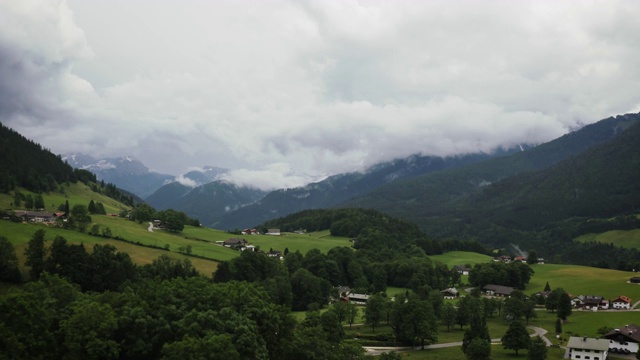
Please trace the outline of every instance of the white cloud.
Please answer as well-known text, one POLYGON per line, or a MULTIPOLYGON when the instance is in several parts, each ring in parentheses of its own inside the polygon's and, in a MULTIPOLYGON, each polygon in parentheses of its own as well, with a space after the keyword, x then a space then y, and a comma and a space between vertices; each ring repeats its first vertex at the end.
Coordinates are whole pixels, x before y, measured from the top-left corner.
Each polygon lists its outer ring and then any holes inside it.
POLYGON ((480 151, 521 143, 539 143, 558 137, 579 123, 590 123, 609 116, 640 109, 640 69, 636 64, 640 54, 639 22, 640 4, 628 1, 496 1, 492 2, 462 1, 268 1, 228 2, 192 1, 188 7, 177 1, 108 1, 84 0, 19 2, 0 0, 0 120, 57 152, 83 151, 97 156, 131 154, 155 170, 177 174, 190 166, 207 164, 233 169, 227 179, 263 188, 296 186, 329 174, 363 169, 372 164, 414 154, 444 155, 480 151))
POLYGON ((179 176, 175 178, 175 182, 177 182, 185 186, 193 188, 197 187, 199 185, 195 180, 182 176, 184 175, 179 175, 179 176))

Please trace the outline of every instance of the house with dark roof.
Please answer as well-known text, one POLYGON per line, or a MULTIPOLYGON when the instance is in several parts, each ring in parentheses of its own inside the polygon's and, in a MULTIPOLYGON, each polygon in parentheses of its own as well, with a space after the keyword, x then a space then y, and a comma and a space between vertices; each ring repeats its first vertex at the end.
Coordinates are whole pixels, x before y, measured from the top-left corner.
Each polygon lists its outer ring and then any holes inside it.
POLYGON ((441 293, 445 300, 446 299, 454 299, 459 296, 459 292, 458 291, 455 287, 452 287, 441 291, 441 293))
POLYGON ((640 326, 634 324, 630 324, 623 327, 615 329, 605 334, 602 338, 609 340, 609 346, 610 352, 617 353, 636 353, 639 351, 640 337, 640 326))
POLYGON ((566 347, 569 351, 569 359, 578 359, 603 360, 607 359, 609 347, 609 340, 605 339, 599 339, 584 337, 570 337, 566 347))
POLYGON ((462 275, 469 275, 471 268, 461 265, 456 265, 452 268, 456 271, 462 275))
POLYGON ((370 296, 370 295, 365 294, 350 293, 348 296, 349 301, 357 305, 366 305, 367 301, 370 296))
POLYGON ((515 288, 506 286, 489 284, 490 285, 485 285, 482 289, 485 294, 485 295, 490 296, 505 297, 509 297, 514 290, 514 289, 515 288))
POLYGON ((223 246, 228 247, 242 247, 248 243, 245 239, 239 238, 231 238, 229 239, 228 239, 223 242, 223 246))
POLYGON ((631 277, 630 279, 630 283, 640 283, 640 277, 631 277))
POLYGON ((25 221, 41 223, 55 222, 56 218, 56 213, 52 213, 41 211, 16 211, 15 214, 16 216, 21 218, 25 221))
POLYGON ((579 295, 571 300, 572 306, 588 310, 609 309, 609 301, 605 299, 601 296, 589 295, 579 295))

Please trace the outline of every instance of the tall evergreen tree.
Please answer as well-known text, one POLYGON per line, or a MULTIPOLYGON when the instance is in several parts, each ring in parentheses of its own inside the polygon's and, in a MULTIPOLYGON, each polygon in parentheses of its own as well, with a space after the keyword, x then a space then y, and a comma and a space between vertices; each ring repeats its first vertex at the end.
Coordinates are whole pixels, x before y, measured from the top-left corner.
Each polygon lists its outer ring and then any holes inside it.
POLYGON ((529 348, 527 356, 527 360, 545 360, 547 357, 547 352, 548 350, 545 342, 540 336, 536 336, 531 342, 529 348))
POLYGON ((477 298, 468 297, 471 299, 469 306, 470 315, 469 320, 470 327, 465 332, 463 338, 462 350, 466 353, 469 345, 475 339, 483 340, 490 344, 491 340, 486 322, 486 318, 484 316, 484 311, 481 300, 477 298))
POLYGON ((45 234, 45 230, 39 229, 34 233, 32 237, 29 241, 27 247, 25 251, 26 260, 25 264, 31 268, 29 272, 32 280, 37 280, 40 276, 44 269, 45 257, 46 257, 45 240, 44 238, 45 234))
POLYGON ((15 250, 11 242, 4 236, 0 236, 0 281, 5 281, 17 283, 21 281, 21 275, 18 266, 18 260, 16 255, 15 250))

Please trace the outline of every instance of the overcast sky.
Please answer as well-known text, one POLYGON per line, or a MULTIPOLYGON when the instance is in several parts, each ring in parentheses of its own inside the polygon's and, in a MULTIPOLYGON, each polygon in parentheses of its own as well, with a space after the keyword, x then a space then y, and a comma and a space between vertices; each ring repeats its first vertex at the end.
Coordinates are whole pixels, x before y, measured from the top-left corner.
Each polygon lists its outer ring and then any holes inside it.
POLYGON ((234 169, 233 179, 265 188, 298 186, 324 175, 359 170, 376 163, 415 154, 448 155, 491 150, 499 146, 546 142, 580 126, 614 115, 640 111, 640 1, 505 1, 331 0, 313 1, 243 0, 229 1, 127 0, 0 0, 0 121, 57 153, 82 152, 95 156, 133 155, 155 171, 177 175, 194 166, 209 165, 234 169))

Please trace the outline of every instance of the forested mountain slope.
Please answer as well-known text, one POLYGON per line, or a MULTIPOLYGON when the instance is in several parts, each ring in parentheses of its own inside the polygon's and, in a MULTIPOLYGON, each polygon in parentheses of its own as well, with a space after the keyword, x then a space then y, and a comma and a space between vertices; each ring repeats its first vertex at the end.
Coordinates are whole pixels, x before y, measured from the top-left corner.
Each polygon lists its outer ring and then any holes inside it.
POLYGON ((307 209, 315 209, 332 207, 350 198, 364 194, 386 184, 402 179, 415 177, 424 174, 463 166, 484 160, 489 158, 502 156, 520 151, 520 147, 509 149, 501 149, 491 154, 479 153, 444 158, 440 157, 424 156, 415 155, 407 158, 379 164, 364 172, 356 172, 336 175, 319 182, 296 188, 276 190, 268 194, 262 199, 254 204, 247 206, 225 215, 212 225, 217 228, 228 229, 251 227, 259 223, 307 209))
POLYGON ((49 191, 54 189, 58 183, 77 180, 72 167, 67 164, 59 157, 39 145, 0 123, 0 192, 8 192, 16 186, 21 186, 34 191, 49 191))
MULTIPOLYGON (((506 199, 502 197, 493 199, 481 198, 482 194, 498 194, 509 186, 522 192, 525 186, 535 187, 548 173, 535 173, 617 137, 639 122, 640 114, 629 114, 606 119, 552 141, 523 152, 504 157, 492 159, 462 167, 429 174, 415 178, 398 181, 382 187, 363 196, 344 202, 341 206, 374 208, 396 217, 416 223, 429 234, 439 237, 446 237, 461 233, 460 228, 465 229, 471 215, 469 208, 479 207, 482 203, 492 202, 495 208, 504 213, 513 213, 514 209, 533 208, 535 204, 522 202, 508 207, 506 201, 513 201, 516 195, 506 195, 506 199), (521 175, 500 185, 492 185, 518 174, 521 175), (520 181, 536 177, 532 184, 521 184, 520 181)), ((563 173, 554 181, 560 184, 571 178, 571 174, 563 173)), ((620 141, 637 144, 637 138, 626 136, 620 141)), ((593 154, 589 154, 571 161, 588 161, 593 154)), ((532 210, 531 217, 536 212, 545 212, 545 209, 532 210)), ((579 197, 581 189, 571 193, 579 197)), ((562 166, 570 166, 571 160, 562 166)), ((548 196, 543 193, 534 196, 548 196)), ((478 216, 485 216, 480 211, 478 216)))

